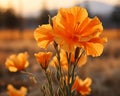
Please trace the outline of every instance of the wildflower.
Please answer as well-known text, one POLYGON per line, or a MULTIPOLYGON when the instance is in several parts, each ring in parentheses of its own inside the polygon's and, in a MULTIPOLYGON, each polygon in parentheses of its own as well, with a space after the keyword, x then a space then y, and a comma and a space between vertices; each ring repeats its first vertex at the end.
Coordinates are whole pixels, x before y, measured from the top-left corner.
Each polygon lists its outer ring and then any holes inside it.
POLYGON ((26 88, 22 86, 20 89, 21 90, 15 89, 10 83, 7 87, 8 91, 8 95, 11 96, 26 96, 27 92, 27 88, 26 88))
POLYGON ((6 63, 5 61, 6 67, 10 70, 8 71, 15 72, 23 70, 28 67, 29 63, 27 59, 28 59, 28 55, 25 51, 25 53, 19 53, 18 55, 14 54, 10 55, 8 59, 7 57, 6 63))
POLYGON ((92 80, 90 78, 86 78, 84 81, 82 80, 77 76, 75 79, 74 83, 72 87, 72 90, 75 90, 79 93, 84 96, 84 95, 88 95, 91 91, 90 84, 91 86, 92 80))
POLYGON ((103 30, 103 28, 102 24, 98 18, 96 17, 95 17, 92 19, 88 17, 88 13, 87 13, 86 9, 79 7, 71 7, 73 8, 64 9, 66 8, 61 8, 56 16, 52 18, 53 22, 53 28, 54 40, 60 45, 62 49, 66 50, 68 52, 72 52, 75 48, 76 47, 84 48, 86 51, 87 55, 98 56, 102 53, 103 49, 103 43, 106 41, 105 38, 101 38, 99 37, 103 30))
POLYGON ((52 28, 50 24, 46 24, 48 25, 43 25, 38 27, 34 32, 34 36, 37 42, 38 42, 38 46, 42 48, 46 48, 50 42, 51 43, 53 41, 52 28))
POLYGON ((52 53, 50 52, 40 52, 36 54, 35 55, 37 60, 43 69, 46 70, 48 66, 48 64, 52 56, 52 53))

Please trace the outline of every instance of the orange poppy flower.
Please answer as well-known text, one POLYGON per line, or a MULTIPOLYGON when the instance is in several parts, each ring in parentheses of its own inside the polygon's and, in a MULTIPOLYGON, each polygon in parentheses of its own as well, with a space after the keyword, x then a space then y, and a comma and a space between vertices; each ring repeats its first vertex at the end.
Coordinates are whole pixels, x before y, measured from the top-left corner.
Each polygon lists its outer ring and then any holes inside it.
POLYGON ((27 59, 28 59, 28 55, 25 51, 25 53, 19 53, 18 55, 14 54, 10 56, 9 57, 6 61, 5 63, 7 68, 10 70, 8 71, 14 72, 23 70, 28 67, 29 63, 27 59))
POLYGON ((35 54, 37 60, 43 69, 46 70, 48 66, 50 60, 52 56, 52 53, 50 52, 45 53, 47 52, 40 52, 37 54, 35 54))
POLYGON ((53 41, 52 28, 50 24, 46 24, 48 25, 43 25, 38 27, 34 32, 34 36, 37 42, 38 42, 38 46, 42 48, 46 48, 47 47, 49 43, 53 41))
POLYGON ((27 88, 26 88, 22 86, 20 89, 21 90, 15 89, 10 83, 7 87, 8 91, 8 95, 11 96, 26 96, 27 94, 27 88))
POLYGON ((61 8, 56 16, 52 19, 53 21, 53 27, 54 39, 61 47, 63 49, 69 52, 72 52, 74 48, 79 47, 81 47, 85 49, 87 53, 87 55, 98 56, 102 53, 103 49, 103 44, 106 40, 105 38, 101 38, 99 37, 103 30, 103 28, 102 24, 98 18, 96 17, 95 17, 92 19, 88 17, 88 13, 87 13, 86 9, 79 7, 73 7, 71 8, 61 8))
POLYGON ((84 81, 82 80, 77 76, 72 87, 72 90, 75 90, 79 93, 84 96, 84 95, 88 95, 91 91, 90 84, 91 86, 92 80, 90 78, 86 78, 84 81))

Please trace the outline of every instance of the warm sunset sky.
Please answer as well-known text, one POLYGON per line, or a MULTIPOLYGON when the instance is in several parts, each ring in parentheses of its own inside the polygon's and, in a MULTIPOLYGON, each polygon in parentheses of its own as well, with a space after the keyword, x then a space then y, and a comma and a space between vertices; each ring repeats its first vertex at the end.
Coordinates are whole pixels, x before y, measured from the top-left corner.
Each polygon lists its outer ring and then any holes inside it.
MULTIPOLYGON (((8 8, 10 7, 14 8, 15 11, 18 15, 19 13, 22 14, 24 16, 35 15, 33 16, 37 15, 34 13, 40 12, 38 11, 44 7, 42 6, 44 6, 49 9, 51 9, 63 7, 69 7, 74 5, 78 3, 80 3, 86 0, 0 0, 0 7, 4 8, 8 8)), ((109 4, 113 4, 111 5, 117 4, 115 3, 119 0, 87 0, 90 1, 96 1, 103 2, 109 4)))

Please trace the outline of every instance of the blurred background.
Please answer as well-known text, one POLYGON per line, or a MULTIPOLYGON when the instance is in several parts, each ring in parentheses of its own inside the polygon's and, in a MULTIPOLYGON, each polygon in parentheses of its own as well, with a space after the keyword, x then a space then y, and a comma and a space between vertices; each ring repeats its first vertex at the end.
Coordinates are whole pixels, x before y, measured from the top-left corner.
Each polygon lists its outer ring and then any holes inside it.
MULTIPOLYGON (((37 25, 47 24, 48 22, 48 16, 49 14, 52 18, 56 14, 58 9, 62 7, 66 8, 74 6, 80 6, 84 7, 88 10, 89 16, 91 18, 95 16, 99 17, 103 24, 104 28, 103 36, 105 36, 108 38, 108 42, 105 44, 105 48, 103 54, 99 57, 94 58, 90 57, 88 57, 88 59, 87 64, 77 71, 82 79, 88 76, 92 78, 93 80, 92 88, 92 92, 90 96, 120 96, 120 42, 120 0, 0 0, 0 96, 7 96, 6 91, 6 86, 11 83, 12 84, 17 88, 18 88, 22 85, 26 86, 28 88, 29 92, 28 91, 28 96, 40 96, 39 94, 39 90, 38 86, 31 81, 28 76, 25 75, 18 72, 19 73, 10 73, 5 67, 5 61, 8 56, 12 54, 16 54, 20 52, 24 52, 27 51, 30 56, 29 55, 30 66, 28 69, 28 71, 32 72, 39 75, 39 79, 43 81, 44 83, 44 77, 40 68, 35 59, 34 54, 35 53, 39 51, 43 51, 42 49, 38 48, 38 47, 35 40, 34 39, 33 34, 34 30, 39 26, 37 25)), ((50 46, 48 49, 49 51, 53 51, 53 50, 50 46)))

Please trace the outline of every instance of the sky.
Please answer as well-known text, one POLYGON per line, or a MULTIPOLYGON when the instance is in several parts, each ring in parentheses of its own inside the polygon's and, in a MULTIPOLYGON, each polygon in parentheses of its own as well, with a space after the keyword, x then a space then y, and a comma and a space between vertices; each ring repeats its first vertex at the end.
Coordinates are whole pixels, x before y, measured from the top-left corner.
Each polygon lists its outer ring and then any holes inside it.
MULTIPOLYGON (((8 8, 13 8, 17 14, 22 14, 22 16, 34 16, 38 15, 35 13, 38 13, 41 9, 45 7, 49 10, 54 9, 58 9, 62 7, 70 7, 78 3, 80 3, 84 1, 87 1, 85 0, 0 0, 0 7, 5 8, 5 9, 8 8)), ((114 5, 116 4, 118 0, 87 0, 90 1, 96 1, 105 3, 109 4, 114 5)))

